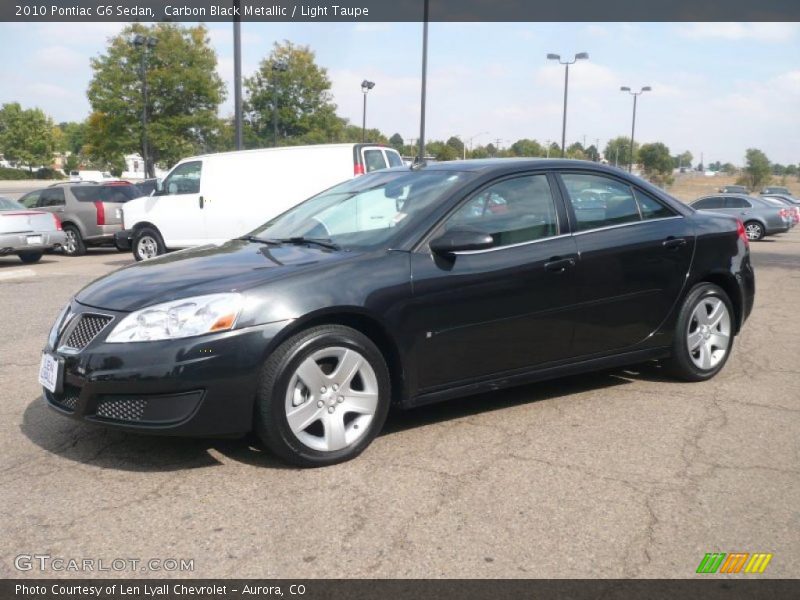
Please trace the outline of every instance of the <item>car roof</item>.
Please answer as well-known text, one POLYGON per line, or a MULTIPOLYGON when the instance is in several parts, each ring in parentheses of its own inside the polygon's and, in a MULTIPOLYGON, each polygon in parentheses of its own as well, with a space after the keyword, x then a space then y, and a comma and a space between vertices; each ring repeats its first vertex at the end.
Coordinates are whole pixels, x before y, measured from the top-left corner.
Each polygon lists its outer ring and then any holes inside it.
POLYGON ((468 172, 487 172, 495 170, 509 169, 513 168, 518 170, 547 168, 554 169, 566 169, 573 168, 615 174, 623 174, 627 176, 628 172, 619 168, 585 160, 553 158, 533 158, 516 157, 512 158, 495 158, 460 160, 426 163, 409 167, 393 167, 394 171, 411 168, 415 170, 446 170, 468 172))

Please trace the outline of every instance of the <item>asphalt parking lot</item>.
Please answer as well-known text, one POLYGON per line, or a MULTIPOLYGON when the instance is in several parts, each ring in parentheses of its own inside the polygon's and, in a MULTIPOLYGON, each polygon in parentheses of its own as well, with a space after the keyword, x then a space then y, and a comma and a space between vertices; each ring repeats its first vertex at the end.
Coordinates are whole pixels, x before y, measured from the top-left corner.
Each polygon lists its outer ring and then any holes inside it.
POLYGON ((775 555, 763 577, 800 577, 800 229, 793 232, 752 245, 757 281, 756 306, 722 375, 704 384, 679 383, 663 377, 655 366, 574 377, 461 400, 391 416, 386 430, 360 458, 338 466, 315 470, 288 469, 251 440, 195 440, 141 437, 94 428, 62 418, 44 406, 36 380, 40 352, 53 319, 72 294, 92 279, 130 263, 130 255, 96 249, 80 259, 47 254, 40 264, 23 266, 15 257, 0 258, 0 302, 3 318, 0 339, 0 425, 1 499, 0 576, 80 576, 92 573, 17 571, 13 561, 19 554, 42 554, 69 559, 194 559, 194 572, 149 574, 200 577, 691 577, 706 552, 770 552, 775 555))

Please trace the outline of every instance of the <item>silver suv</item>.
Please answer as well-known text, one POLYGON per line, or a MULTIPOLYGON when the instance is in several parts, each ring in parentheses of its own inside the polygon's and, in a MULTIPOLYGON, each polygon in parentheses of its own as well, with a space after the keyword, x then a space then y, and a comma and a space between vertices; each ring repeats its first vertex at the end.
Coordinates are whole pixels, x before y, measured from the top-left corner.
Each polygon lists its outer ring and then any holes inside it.
POLYGON ((63 248, 65 254, 72 256, 84 255, 87 246, 109 244, 113 244, 113 234, 122 229, 121 213, 120 209, 125 202, 142 195, 137 186, 125 181, 115 181, 102 183, 59 183, 43 189, 28 193, 19 200, 24 206, 53 213, 61 220, 66 239, 63 248))

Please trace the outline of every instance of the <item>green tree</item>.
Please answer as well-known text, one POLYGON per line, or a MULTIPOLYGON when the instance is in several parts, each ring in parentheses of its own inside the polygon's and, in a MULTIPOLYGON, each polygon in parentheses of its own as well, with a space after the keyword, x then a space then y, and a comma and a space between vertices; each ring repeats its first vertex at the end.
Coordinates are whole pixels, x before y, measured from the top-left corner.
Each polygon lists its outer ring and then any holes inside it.
POLYGON ((74 154, 81 154, 86 143, 87 127, 86 122, 63 122, 58 125, 64 136, 64 142, 62 150, 74 154))
POLYGON ((651 143, 642 145, 638 151, 638 159, 642 166, 645 174, 654 184, 663 186, 672 182, 673 161, 668 148, 662 143, 651 143))
POLYGON ((585 149, 585 158, 594 162, 599 162, 600 158, 600 154, 598 149, 595 145, 591 145, 585 149))
MULTIPOLYGON (((611 164, 623 167, 630 163, 631 138, 624 136, 619 136, 608 141, 604 150, 605 159, 611 164)), ((636 159, 636 151, 640 145, 636 144, 634 151, 634 163, 636 159)))
POLYGON ((150 160, 169 166, 184 156, 209 149, 220 134, 221 125, 216 112, 224 97, 224 84, 216 72, 217 58, 210 44, 207 28, 202 25, 190 27, 169 23, 161 23, 151 26, 136 23, 128 26, 119 34, 110 40, 105 53, 90 61, 94 72, 87 94, 93 111, 87 126, 88 153, 95 159, 118 165, 124 153, 142 150, 142 85, 140 68, 142 48, 131 44, 132 37, 138 34, 156 38, 156 46, 148 49, 147 65, 148 97, 148 147, 150 160))
POLYGON ((54 143, 53 134, 54 126, 52 120, 39 108, 23 109, 19 103, 10 103, 3 105, 0 109, 0 151, 4 156, 6 160, 27 166, 31 172, 34 166, 44 165, 49 166, 53 160, 54 143))
POLYGON ((465 150, 463 142, 457 136, 452 136, 447 140, 446 145, 454 150, 456 158, 463 158, 465 150))
POLYGON ((511 154, 518 157, 537 157, 545 155, 545 150, 536 140, 523 138, 518 140, 511 145, 509 149, 511 154))
POLYGON ((748 187, 752 190, 758 189, 769 183, 771 179, 771 165, 769 160, 765 154, 760 149, 750 148, 746 152, 746 165, 741 176, 737 182, 748 187))
POLYGON ((402 154, 404 151, 404 140, 402 136, 398 133, 394 133, 388 140, 389 145, 395 149, 402 154))
POLYGON ((567 158, 578 159, 582 160, 585 159, 585 153, 582 143, 576 142, 567 147, 566 152, 567 154, 567 158))
MULTIPOLYGON (((247 92, 246 109, 249 121, 260 145, 269 146, 274 144, 273 119, 277 106, 278 145, 331 142, 347 136, 348 123, 336 116, 336 105, 332 102, 331 85, 326 69, 315 64, 315 53, 306 46, 297 46, 288 41, 275 43, 269 56, 262 60, 256 73, 244 82, 247 92)), ((362 138, 358 127, 358 142, 362 138)))
POLYGON ((674 157, 674 168, 682 167, 691 168, 693 159, 692 153, 687 150, 680 154, 674 157))

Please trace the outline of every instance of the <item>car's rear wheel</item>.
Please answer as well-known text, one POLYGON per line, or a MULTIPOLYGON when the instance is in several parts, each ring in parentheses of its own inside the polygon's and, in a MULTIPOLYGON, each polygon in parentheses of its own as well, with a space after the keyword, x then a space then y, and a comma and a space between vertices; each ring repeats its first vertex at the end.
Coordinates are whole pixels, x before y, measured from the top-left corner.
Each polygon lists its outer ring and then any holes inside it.
POLYGON ((86 245, 78 229, 73 225, 64 225, 63 229, 65 236, 65 242, 62 246, 64 254, 68 256, 83 256, 86 252, 86 245))
POLYGON ((709 283, 703 283, 694 287, 687 296, 681 309, 677 323, 669 367, 676 376, 687 381, 703 381, 715 376, 723 367, 729 358, 734 338, 734 313, 729 297, 721 287, 709 283))
POLYGON ((759 222, 755 221, 749 221, 745 223, 745 232, 748 240, 752 241, 756 241, 760 240, 764 237, 765 233, 764 227, 759 222))
POLYGON ((147 260, 166 253, 167 250, 159 231, 152 227, 144 227, 137 230, 133 237, 133 255, 137 261, 147 260))
POLYGON ((354 458, 370 444, 384 424, 390 404, 390 382, 388 370, 382 354, 371 340, 356 330, 338 325, 324 325, 302 332, 283 343, 266 362, 256 400, 256 430, 260 438, 276 455, 296 465, 310 467, 330 465, 354 458))
POLYGON ((43 251, 25 251, 23 252, 19 252, 18 256, 23 263, 28 264, 36 263, 41 259, 43 255, 43 251))

